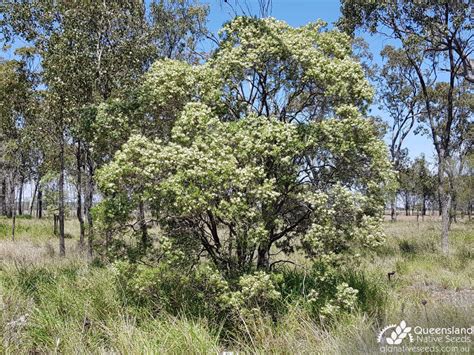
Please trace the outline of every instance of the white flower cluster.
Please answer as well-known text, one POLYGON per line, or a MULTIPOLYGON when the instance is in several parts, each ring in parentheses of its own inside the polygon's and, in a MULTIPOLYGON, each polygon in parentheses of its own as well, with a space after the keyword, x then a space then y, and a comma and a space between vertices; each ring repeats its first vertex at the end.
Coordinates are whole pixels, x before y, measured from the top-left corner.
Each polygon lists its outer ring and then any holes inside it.
POLYGON ((325 304, 321 311, 321 317, 327 317, 336 316, 339 312, 344 311, 351 311, 354 307, 357 301, 358 290, 351 287, 346 283, 342 283, 337 286, 337 290, 335 299, 331 300, 325 304))

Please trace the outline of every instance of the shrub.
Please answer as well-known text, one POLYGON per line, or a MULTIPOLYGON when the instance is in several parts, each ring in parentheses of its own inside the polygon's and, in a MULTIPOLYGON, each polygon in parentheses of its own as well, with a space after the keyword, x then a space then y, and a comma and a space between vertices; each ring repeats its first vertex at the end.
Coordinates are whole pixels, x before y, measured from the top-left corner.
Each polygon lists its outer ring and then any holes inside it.
MULTIPOLYGON (((176 60, 163 60, 155 64, 145 76, 138 105, 150 115, 150 121, 168 119, 164 137, 132 134, 111 162, 97 172, 98 183, 104 197, 97 214, 109 252, 112 240, 117 241, 119 257, 130 256, 126 249, 133 249, 152 235, 147 235, 146 221, 136 221, 136 210, 146 205, 161 231, 152 237, 156 243, 165 236, 191 260, 208 259, 228 281, 257 270, 270 272, 273 260, 273 250, 290 254, 299 248, 311 259, 328 258, 337 263, 381 244, 384 240, 380 225, 386 190, 390 187, 392 175, 385 145, 380 139, 378 125, 362 116, 372 92, 360 65, 351 58, 351 39, 337 31, 324 31, 322 22, 295 29, 275 19, 237 18, 224 26, 219 48, 207 63, 192 66, 176 60), (255 97, 245 98, 248 93, 234 90, 249 85, 255 97), (320 98, 327 109, 320 111, 320 98), (265 80, 257 80, 264 70, 265 80), (253 74, 255 81, 247 81, 253 74)), ((116 110, 122 106, 114 103, 111 108, 101 107, 99 118, 111 122, 114 114, 120 122, 125 116, 116 110)), ((151 248, 146 250, 145 257, 158 251, 151 248)))

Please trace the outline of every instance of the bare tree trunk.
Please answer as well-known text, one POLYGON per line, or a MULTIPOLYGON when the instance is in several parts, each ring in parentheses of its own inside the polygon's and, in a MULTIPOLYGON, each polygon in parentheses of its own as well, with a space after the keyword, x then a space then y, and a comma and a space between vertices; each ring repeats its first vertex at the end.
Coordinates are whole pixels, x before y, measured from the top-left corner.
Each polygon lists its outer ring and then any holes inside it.
POLYGON ((30 216, 33 216, 33 210, 37 193, 38 192, 39 180, 40 180, 39 175, 37 179, 35 182, 34 189, 32 195, 31 202, 30 200, 29 212, 30 216))
POLYGON ((6 178, 3 178, 1 183, 0 194, 0 214, 4 216, 8 215, 7 214, 7 189, 6 178))
POLYGON ((93 255, 93 243, 94 237, 93 224, 93 220, 91 212, 92 207, 93 203, 94 187, 94 170, 93 161, 90 151, 86 150, 87 170, 86 196, 85 203, 85 207, 87 222, 88 236, 88 255, 91 259, 93 255))
POLYGON ((410 214, 410 208, 409 197, 408 193, 406 194, 405 195, 405 208, 406 216, 409 216, 410 214))
POLYGON ((37 202, 37 206, 36 213, 37 218, 40 219, 42 218, 43 208, 42 190, 41 187, 40 182, 38 182, 37 202))
POLYGON ((438 190, 439 200, 441 204, 442 229, 441 240, 441 245, 443 254, 448 255, 449 253, 449 237, 450 221, 451 199, 451 194, 449 190, 449 186, 445 180, 446 160, 445 161, 444 151, 441 151, 438 157, 438 190))
POLYGON ((395 195, 392 200, 391 203, 391 221, 394 222, 397 220, 396 199, 397 201, 396 195, 395 195))
POLYGON ((20 186, 18 200, 18 215, 21 216, 23 212, 22 209, 23 192, 24 178, 25 177, 21 176, 20 181, 20 186))
POLYGON ((15 241, 16 220, 16 216, 15 199, 15 191, 14 176, 12 179, 13 192, 11 201, 12 207, 12 224, 11 237, 12 241, 15 241))
POLYGON ((269 267, 269 257, 267 248, 266 248, 263 246, 258 248, 258 255, 257 264, 257 268, 262 269, 268 269, 269 267))
POLYGON ((60 149, 60 164, 59 187, 58 185, 59 193, 59 199, 58 203, 59 207, 59 252, 60 256, 64 257, 66 252, 65 247, 65 233, 64 235, 65 230, 64 226, 65 220, 65 208, 64 189, 65 181, 64 183, 65 177, 65 155, 64 148, 65 143, 64 138, 64 134, 65 133, 61 132, 60 149))
POLYGON ((53 214, 53 235, 57 236, 58 234, 58 226, 59 216, 57 214, 53 214))
POLYGON ((16 204, 14 203, 15 185, 13 180, 10 176, 10 178, 8 182, 8 187, 9 193, 8 202, 7 216, 8 218, 12 218, 13 216, 13 210, 17 209, 16 208, 16 204))
POLYGON ((439 216, 442 216, 442 200, 440 195, 438 192, 438 212, 439 216))
POLYGON ((80 234, 79 242, 81 249, 84 247, 84 235, 85 237, 84 221, 82 211, 82 165, 81 148, 81 144, 80 140, 77 141, 76 160, 77 178, 76 182, 77 186, 77 207, 76 212, 77 218, 79 222, 80 234))
POLYGON ((441 244, 443 253, 446 255, 449 253, 449 239, 450 219, 450 214, 449 216, 451 205, 451 198, 450 194, 443 191, 442 196, 442 229, 441 244))
MULTIPOLYGON (((258 247, 257 254, 257 268, 262 269, 268 269, 270 265, 269 266, 270 258, 270 249, 271 245, 267 241, 261 242, 258 247)), ((271 238, 268 239, 271 240, 271 238)))
POLYGON ((452 222, 457 223, 457 197, 456 193, 452 193, 451 201, 450 216, 450 226, 452 222))
POLYGON ((88 254, 92 259, 93 253, 93 245, 94 235, 93 224, 93 220, 91 212, 93 195, 93 185, 89 184, 88 198, 87 215, 88 237, 88 254))

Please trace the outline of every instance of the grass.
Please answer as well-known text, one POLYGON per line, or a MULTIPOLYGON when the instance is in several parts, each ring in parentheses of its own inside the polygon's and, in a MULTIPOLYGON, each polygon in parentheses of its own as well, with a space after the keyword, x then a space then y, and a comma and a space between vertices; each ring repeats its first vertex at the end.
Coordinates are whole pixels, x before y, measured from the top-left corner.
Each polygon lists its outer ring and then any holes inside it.
POLYGON ((439 246, 440 228, 433 222, 424 222, 419 224, 411 221, 402 222, 392 223, 386 223, 387 243, 376 258, 366 265, 370 268, 396 272, 394 279, 400 288, 404 290, 411 287, 422 289, 459 290, 473 288, 474 272, 474 261, 472 257, 474 250, 474 235, 472 223, 463 223, 453 224, 450 236, 450 256, 443 256, 439 246))
POLYGON ((3 351, 9 353, 48 352, 77 353, 108 353, 112 352, 125 353, 157 353, 170 352, 175 353, 206 352, 213 348, 217 353, 218 345, 217 335, 213 335, 203 322, 192 321, 185 318, 175 318, 168 316, 158 319, 144 313, 138 313, 123 306, 119 294, 114 285, 113 276, 108 269, 94 268, 79 260, 72 260, 65 262, 57 260, 40 266, 26 265, 16 265, 4 266, 2 270, 2 289, 8 289, 8 293, 4 293, 2 298, 3 320, 3 351), (25 325, 17 321, 26 318, 25 325), (16 320, 17 324, 10 322, 16 320))
MULTIPOLYGON (((339 274, 339 278, 359 290, 359 305, 356 311, 344 314, 331 322, 321 321, 306 308, 292 301, 291 291, 287 296, 289 309, 278 322, 264 317, 236 320, 244 331, 224 334, 219 324, 177 312, 174 316, 167 313, 154 314, 129 302, 114 280, 114 275, 110 268, 90 264, 77 248, 77 237, 67 240, 67 258, 57 257, 57 240, 52 234, 52 222, 47 220, 18 219, 17 239, 13 242, 9 238, 9 220, 0 219, 0 297, 2 341, 0 345, 0 353, 13 354, 40 353, 91 354, 124 353, 216 354, 225 351, 245 353, 312 354, 366 354, 380 352, 375 336, 387 324, 398 324, 403 318, 409 325, 471 327, 474 299, 473 224, 465 222, 452 225, 449 257, 442 256, 439 246, 439 226, 437 221, 429 220, 420 223, 407 219, 385 224, 387 243, 374 255, 363 262, 359 270, 339 274), (390 281, 387 274, 394 271, 390 281)), ((71 235, 77 236, 77 224, 71 219, 65 227, 71 235)), ((286 277, 297 285, 299 276, 295 274, 286 277)))

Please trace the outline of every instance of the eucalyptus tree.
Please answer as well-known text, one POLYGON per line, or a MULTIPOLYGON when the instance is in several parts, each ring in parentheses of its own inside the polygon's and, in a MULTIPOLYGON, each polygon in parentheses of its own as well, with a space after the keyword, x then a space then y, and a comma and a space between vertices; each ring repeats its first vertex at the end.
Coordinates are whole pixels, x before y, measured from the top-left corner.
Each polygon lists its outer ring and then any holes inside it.
MULTIPOLYGON (((474 143, 474 122, 466 120, 464 127, 458 137, 459 142, 448 164, 448 174, 451 190, 452 188, 452 204, 450 216, 451 221, 457 222, 457 211, 459 206, 464 210, 468 210, 470 198, 472 194, 472 180, 469 176, 469 173, 472 168, 472 154, 474 143)), ((459 108, 457 112, 458 115, 467 115, 474 110, 474 96, 470 95, 463 95, 457 99, 462 102, 458 105, 459 108)))
MULTIPOLYGON (((420 107, 419 102, 420 98, 417 91, 417 86, 413 84, 417 81, 415 70, 411 66, 403 51, 387 45, 382 51, 381 54, 385 62, 379 74, 378 81, 379 87, 378 94, 381 104, 381 108, 387 111, 391 120, 390 129, 390 140, 389 147, 390 157, 394 168, 397 174, 399 184, 401 183, 400 171, 403 167, 403 162, 408 154, 407 149, 403 148, 406 137, 412 132, 419 114, 420 107)), ((391 202, 391 220, 396 221, 396 214, 397 194, 395 194, 391 202)))
POLYGON ((28 173, 31 149, 30 141, 31 137, 29 129, 33 122, 35 104, 33 92, 34 84, 27 69, 29 54, 28 49, 18 51, 22 54, 22 60, 0 61, 0 147, 2 154, 0 160, 0 170, 2 174, 2 208, 6 210, 8 215, 13 218, 12 223, 12 239, 14 239, 15 231, 15 219, 17 211, 21 214, 21 202, 23 183, 28 173), (16 197, 17 192, 19 201, 18 209, 16 205, 16 197), (19 191, 16 192, 16 188, 19 183, 19 191))
POLYGON ((463 218, 466 213, 468 216, 469 220, 471 220, 473 210, 474 206, 474 155, 472 151, 466 155, 462 169, 459 174, 456 178, 457 200, 458 206, 461 210, 461 218, 463 218))
POLYGON ((19 67, 19 63, 15 61, 2 61, 0 64, 0 111, 0 137, 1 155, 0 166, 2 174, 2 200, 3 208, 5 213, 8 217, 12 217, 16 208, 15 205, 15 187, 17 180, 20 167, 21 131, 19 124, 21 117, 21 110, 19 110, 17 98, 24 97, 23 93, 24 89, 18 71, 19 67))
POLYGON ((413 167, 413 162, 408 157, 402 161, 404 162, 400 162, 397 173, 398 177, 398 188, 397 192, 402 196, 406 216, 409 216, 413 207, 415 204, 416 197, 415 190, 416 190, 415 173, 413 167))
POLYGON ((434 203, 436 195, 436 191, 437 185, 436 178, 435 174, 431 170, 429 164, 424 155, 422 155, 415 159, 412 166, 414 181, 415 183, 414 190, 416 194, 421 202, 421 213, 423 217, 427 214, 427 208, 428 202, 434 203))
MULTIPOLYGON (((449 251, 449 232, 452 192, 449 181, 448 168, 450 158, 460 142, 458 138, 462 133, 466 115, 457 115, 457 97, 462 92, 465 81, 470 81, 472 76, 471 57, 473 49, 473 40, 470 1, 435 1, 417 2, 398 0, 384 0, 375 2, 370 0, 343 0, 341 10, 343 16, 339 23, 340 27, 352 34, 358 28, 374 33, 381 33, 397 41, 410 65, 416 73, 417 80, 412 86, 419 93, 423 112, 420 118, 432 140, 436 152, 438 172, 438 185, 442 214, 442 231, 441 240, 442 250, 446 255, 449 251)), ((472 118, 472 110, 466 117, 472 118)))
POLYGON ((80 241, 82 246, 85 232, 82 211, 82 177, 86 169, 86 189, 85 208, 88 225, 88 251, 92 254, 92 216, 90 212, 94 194, 94 174, 97 162, 90 145, 92 133, 90 128, 94 120, 95 107, 103 101, 123 95, 136 84, 143 72, 153 60, 164 55, 185 56, 193 52, 196 37, 202 29, 201 25, 207 10, 193 1, 176 0, 151 2, 149 10, 145 2, 55 2, 38 0, 30 2, 3 2, 1 23, 5 41, 12 41, 18 36, 32 43, 36 48, 41 64, 43 82, 47 88, 48 111, 56 126, 59 179, 60 253, 64 255, 64 217, 65 145, 75 145, 76 162, 77 216, 80 223, 80 241))

